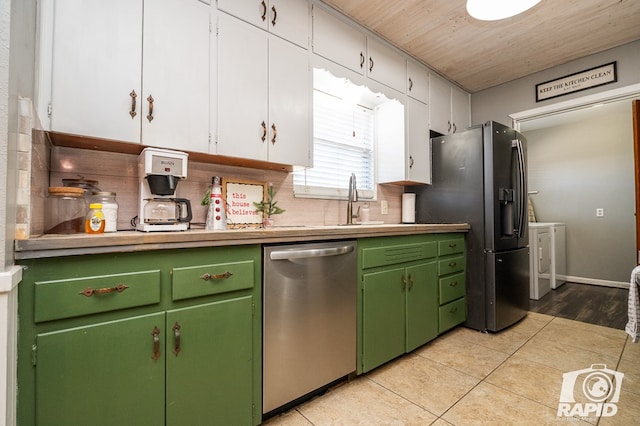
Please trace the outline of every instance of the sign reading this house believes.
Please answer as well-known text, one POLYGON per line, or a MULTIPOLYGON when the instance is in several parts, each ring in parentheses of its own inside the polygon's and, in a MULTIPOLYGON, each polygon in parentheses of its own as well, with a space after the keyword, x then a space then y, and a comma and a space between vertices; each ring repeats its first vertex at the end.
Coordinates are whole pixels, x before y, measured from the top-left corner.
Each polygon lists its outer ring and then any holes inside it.
POLYGON ((595 87, 615 82, 617 81, 616 61, 611 63, 553 80, 536 85, 536 102, 541 101, 595 87))

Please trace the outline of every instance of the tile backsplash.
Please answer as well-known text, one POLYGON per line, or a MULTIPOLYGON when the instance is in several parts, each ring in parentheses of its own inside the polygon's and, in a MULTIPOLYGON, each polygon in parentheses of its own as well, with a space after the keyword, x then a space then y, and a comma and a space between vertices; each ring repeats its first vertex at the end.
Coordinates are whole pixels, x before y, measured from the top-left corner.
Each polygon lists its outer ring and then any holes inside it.
MULTIPOLYGON (((49 174, 45 178, 40 172, 37 176, 32 173, 32 186, 31 190, 32 206, 43 206, 48 186, 62 186, 62 179, 75 179, 80 178, 99 181, 100 190, 114 192, 119 205, 118 220, 118 230, 133 230, 132 219, 138 215, 138 199, 139 187, 137 163, 138 155, 72 148, 50 145, 50 155, 49 174)), ((188 178, 178 184, 176 196, 191 200, 193 212, 193 227, 204 224, 206 216, 206 207, 200 205, 200 201, 206 192, 213 176, 272 183, 277 192, 278 204, 287 211, 283 214, 274 216, 275 224, 280 226, 297 225, 333 225, 345 222, 346 208, 346 201, 295 198, 293 194, 293 176, 285 172, 238 167, 199 162, 188 161, 188 178)), ((378 185, 378 201, 370 202, 370 220, 379 220, 388 223, 399 223, 401 219, 401 199, 403 188, 395 185, 378 185), (380 200, 388 201, 388 215, 382 215, 380 209, 380 200)), ((31 228, 31 236, 37 236, 43 233, 44 208, 31 209, 34 217, 31 228)), ((38 154, 37 158, 42 158, 43 154, 38 154)))

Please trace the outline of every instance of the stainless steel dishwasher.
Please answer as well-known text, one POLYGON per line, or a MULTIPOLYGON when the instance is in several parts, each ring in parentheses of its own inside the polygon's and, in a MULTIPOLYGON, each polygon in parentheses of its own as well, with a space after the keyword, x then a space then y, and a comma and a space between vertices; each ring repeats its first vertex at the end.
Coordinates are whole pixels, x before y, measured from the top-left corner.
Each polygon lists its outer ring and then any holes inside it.
POLYGON ((356 370, 356 304, 357 282, 357 257, 355 241, 330 242, 266 246, 264 250, 263 329, 263 413, 267 413, 349 374, 356 370))

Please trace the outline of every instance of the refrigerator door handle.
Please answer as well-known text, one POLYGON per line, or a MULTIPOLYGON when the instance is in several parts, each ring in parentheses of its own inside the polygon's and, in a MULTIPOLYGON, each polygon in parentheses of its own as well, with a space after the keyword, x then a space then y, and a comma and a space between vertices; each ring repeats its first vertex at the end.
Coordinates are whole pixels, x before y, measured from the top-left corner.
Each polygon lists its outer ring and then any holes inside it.
POLYGON ((517 226, 518 232, 518 236, 522 237, 523 235, 527 218, 527 202, 526 179, 526 169, 525 156, 522 141, 518 139, 515 145, 516 145, 518 161, 518 222, 517 226))

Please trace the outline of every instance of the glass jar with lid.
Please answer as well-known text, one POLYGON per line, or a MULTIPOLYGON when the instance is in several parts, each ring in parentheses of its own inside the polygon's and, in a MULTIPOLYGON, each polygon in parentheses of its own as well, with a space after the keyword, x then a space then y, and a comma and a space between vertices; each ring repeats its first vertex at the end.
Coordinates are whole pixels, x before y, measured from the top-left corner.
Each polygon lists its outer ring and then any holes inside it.
POLYGON ((118 204, 116 200, 116 192, 110 192, 100 191, 98 192, 94 192, 91 198, 91 203, 97 203, 102 204, 102 209, 105 219, 105 225, 104 232, 117 232, 118 212, 118 204))
POLYGON ((84 232, 84 222, 86 214, 85 193, 84 189, 71 187, 48 187, 49 194, 46 200, 46 210, 44 213, 44 232, 47 234, 67 234, 84 232))

